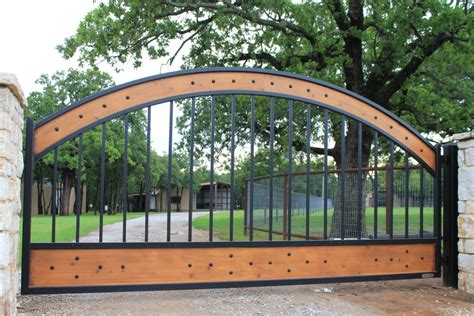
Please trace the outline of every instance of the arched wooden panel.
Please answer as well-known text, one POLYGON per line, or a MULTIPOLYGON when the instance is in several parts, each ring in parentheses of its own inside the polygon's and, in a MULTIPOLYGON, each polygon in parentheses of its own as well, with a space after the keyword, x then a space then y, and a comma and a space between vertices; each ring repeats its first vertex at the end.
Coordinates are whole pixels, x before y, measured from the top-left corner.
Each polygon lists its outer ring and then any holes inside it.
POLYGON ((335 111, 343 113, 376 129, 393 140, 410 153, 433 172, 436 168, 434 148, 421 136, 414 130, 395 116, 374 103, 346 90, 306 77, 284 73, 270 71, 250 69, 226 68, 222 69, 199 69, 191 71, 185 71, 152 77, 119 86, 82 100, 75 104, 39 123, 34 134, 34 154, 37 158, 59 143, 74 136, 84 129, 97 125, 99 122, 136 108, 177 98, 201 95, 224 94, 236 93, 270 95, 289 98, 315 104, 321 105, 335 111))

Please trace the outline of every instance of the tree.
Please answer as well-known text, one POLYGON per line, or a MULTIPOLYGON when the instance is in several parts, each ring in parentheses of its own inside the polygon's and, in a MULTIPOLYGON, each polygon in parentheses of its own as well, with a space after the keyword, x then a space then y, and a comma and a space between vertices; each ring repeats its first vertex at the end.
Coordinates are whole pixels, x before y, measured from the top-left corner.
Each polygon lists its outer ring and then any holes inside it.
MULTIPOLYGON (((66 71, 58 71, 50 76, 44 74, 35 82, 42 86, 42 90, 33 92, 28 97, 28 102, 29 106, 26 109, 26 115, 36 121, 40 121, 55 112, 83 98, 113 85, 112 78, 106 73, 95 70, 90 70, 82 71, 70 68, 66 71)), ((58 168, 61 175, 63 188, 60 205, 61 215, 68 215, 69 209, 69 198, 75 182, 75 174, 74 170, 77 170, 77 145, 76 141, 72 141, 61 146, 58 152, 58 168)), ((39 189, 46 179, 52 180, 52 166, 54 162, 52 152, 35 166, 35 180, 39 189)))
MULTIPOLYGON (((41 91, 31 93, 28 99, 29 104, 26 115, 38 121, 63 108, 94 93, 112 86, 113 82, 110 76, 106 73, 93 69, 83 70, 69 69, 65 71, 59 71, 50 76, 42 75, 36 82, 42 86, 41 91)), ((124 124, 122 119, 118 118, 105 122, 106 134, 105 148, 106 160, 105 204, 109 206, 110 212, 115 212, 122 203, 123 192, 123 172, 124 136, 124 124)), ((87 211, 90 203, 96 213, 99 206, 100 161, 97 154, 101 152, 102 140, 102 126, 98 126, 83 133, 83 157, 81 183, 81 192, 87 186, 87 211)), ((145 115, 143 111, 137 111, 129 114, 128 179, 130 192, 143 191, 143 186, 146 146, 145 125, 145 115)), ((63 144, 58 147, 58 168, 62 190, 59 208, 61 215, 69 215, 71 190, 76 186, 76 175, 78 163, 78 137, 63 144)), ((35 165, 34 174, 37 186, 40 190, 45 181, 52 181, 54 159, 51 151, 35 165)), ((44 204, 44 199, 39 199, 38 204, 44 204)), ((155 173, 151 172, 152 180, 156 178, 155 173)), ((77 199, 74 203, 81 203, 77 199)))
MULTIPOLYGON (((293 2, 288 0, 225 1, 221 2, 170 1, 138 1, 100 3, 97 8, 87 14, 74 35, 66 39, 59 49, 67 59, 77 54, 80 62, 95 65, 101 59, 118 68, 130 58, 138 68, 145 53, 152 58, 170 56, 170 63, 188 42, 192 47, 186 58, 186 67, 226 65, 243 65, 290 71, 322 79, 342 86, 374 101, 407 120, 423 132, 445 135, 473 129, 474 110, 471 90, 474 65, 465 61, 473 56, 473 6, 471 1, 420 1, 412 0, 390 1, 334 0, 293 2), (170 41, 178 40, 182 44, 176 52, 169 52, 170 41)), ((357 122, 350 120, 347 126, 345 161, 348 167, 354 167, 357 162, 357 122)), ((331 120, 334 145, 329 151, 339 168, 341 162, 341 141, 338 116, 332 116, 331 120)), ((373 134, 368 129, 363 129, 363 167, 368 165, 373 134)), ((336 204, 331 234, 336 237, 340 234, 338 224, 341 208, 336 204)), ((346 226, 346 237, 353 237, 357 234, 355 222, 346 226)), ((346 202, 345 213, 349 216, 355 215, 357 207, 346 202)), ((353 181, 346 181, 345 193, 356 192, 353 181)), ((321 154, 321 148, 313 147, 313 154, 321 154)), ((302 150, 296 136, 295 149, 302 150)))

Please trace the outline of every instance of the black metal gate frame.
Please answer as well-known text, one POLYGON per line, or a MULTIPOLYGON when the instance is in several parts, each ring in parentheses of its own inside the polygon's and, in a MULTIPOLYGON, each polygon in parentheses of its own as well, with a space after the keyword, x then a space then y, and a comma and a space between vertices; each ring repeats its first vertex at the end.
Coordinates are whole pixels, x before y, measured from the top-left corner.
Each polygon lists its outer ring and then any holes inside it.
MULTIPOLYGON (((183 289, 200 288, 300 284, 322 282, 343 282, 418 278, 427 276, 423 273, 409 274, 337 277, 333 278, 273 280, 269 281, 255 281, 179 284, 130 285, 110 286, 49 287, 30 287, 30 251, 37 249, 115 249, 146 248, 192 248, 215 247, 254 247, 259 246, 272 247, 306 245, 360 245, 432 243, 436 244, 435 263, 435 271, 431 276, 440 277, 442 259, 441 254, 441 146, 437 144, 435 148, 410 126, 394 115, 375 103, 349 91, 330 84, 303 76, 281 72, 256 69, 238 68, 210 68, 181 71, 142 79, 112 88, 86 98, 56 113, 36 124, 31 119, 27 120, 26 134, 24 180, 22 260, 22 294, 95 292, 104 291, 183 289), (193 114, 194 112, 194 98, 208 95, 238 95, 265 96, 292 100, 314 105, 342 114, 370 127, 404 149, 433 175, 435 182, 434 207, 434 238, 370 240, 277 241, 259 242, 255 241, 241 242, 212 242, 212 234, 209 242, 159 243, 146 242, 142 243, 79 243, 79 238, 73 243, 31 243, 31 199, 33 180, 33 164, 47 153, 67 141, 80 135, 85 131, 114 118, 127 115, 133 111, 161 103, 172 102, 178 100, 188 98, 193 98, 193 114), (92 101, 122 90, 152 81, 175 77, 206 73, 210 74, 229 73, 229 72, 271 75, 283 78, 297 79, 342 93, 366 104, 377 111, 386 115, 408 130, 425 143, 427 147, 436 151, 436 160, 434 168, 421 159, 418 152, 411 150, 400 139, 353 113, 339 109, 330 104, 281 92, 281 93, 264 91, 235 89, 217 90, 188 93, 149 101, 128 107, 97 120, 92 124, 87 125, 64 137, 38 152, 34 152, 35 131, 57 118, 92 101)), ((170 211, 168 207, 168 236, 169 238, 170 211)), ((234 120, 235 98, 233 98, 233 111, 232 116, 234 120)), ((79 231, 79 213, 76 227, 79 231)), ((232 121, 232 130, 234 134, 234 121, 232 121)), ((57 162, 57 151, 55 151, 55 162, 57 162)), ((173 119, 171 110, 170 119, 171 124, 173 119)), ((148 138, 150 120, 148 118, 148 138)), ((124 229, 126 216, 124 211, 124 229)), ((211 167, 211 181, 213 171, 211 167)), ((148 219, 148 211, 145 218, 148 219)), ((213 108, 215 102, 213 97, 213 108)))

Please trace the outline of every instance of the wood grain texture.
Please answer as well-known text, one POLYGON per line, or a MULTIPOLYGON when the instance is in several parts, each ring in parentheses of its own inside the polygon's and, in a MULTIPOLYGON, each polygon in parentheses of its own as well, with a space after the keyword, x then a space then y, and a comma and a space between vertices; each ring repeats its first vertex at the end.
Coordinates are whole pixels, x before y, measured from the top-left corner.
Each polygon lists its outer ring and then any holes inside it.
POLYGON ((258 247, 206 248, 130 249, 56 250, 32 250, 30 262, 30 286, 37 287, 85 286, 92 285, 161 284, 186 283, 297 279, 351 276, 370 276, 415 273, 430 273, 435 271, 435 244, 410 244, 404 245, 335 246, 258 247))
POLYGON ((422 161, 434 171, 435 167, 435 152, 417 135, 388 115, 368 104, 354 97, 327 87, 300 79, 292 78, 273 74, 231 71, 221 72, 193 73, 158 79, 142 83, 110 93, 92 100, 68 111, 37 128, 34 135, 34 155, 40 154, 74 133, 100 120, 111 116, 117 113, 147 102, 193 93, 208 92, 211 96, 213 92, 229 90, 268 92, 303 98, 326 104, 339 111, 343 111, 374 125, 397 140, 409 149, 422 161))

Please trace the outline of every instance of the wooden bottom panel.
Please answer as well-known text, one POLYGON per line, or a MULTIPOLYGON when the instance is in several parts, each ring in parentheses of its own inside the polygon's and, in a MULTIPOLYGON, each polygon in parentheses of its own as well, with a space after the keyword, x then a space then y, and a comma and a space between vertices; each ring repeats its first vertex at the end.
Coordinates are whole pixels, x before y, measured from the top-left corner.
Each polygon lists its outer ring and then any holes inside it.
POLYGON ((409 244, 402 245, 310 246, 274 247, 187 248, 127 249, 36 250, 31 250, 30 265, 30 287, 90 286, 111 285, 175 284, 184 283, 303 279, 339 277, 388 275, 418 273, 429 273, 435 271, 435 244, 409 244))

